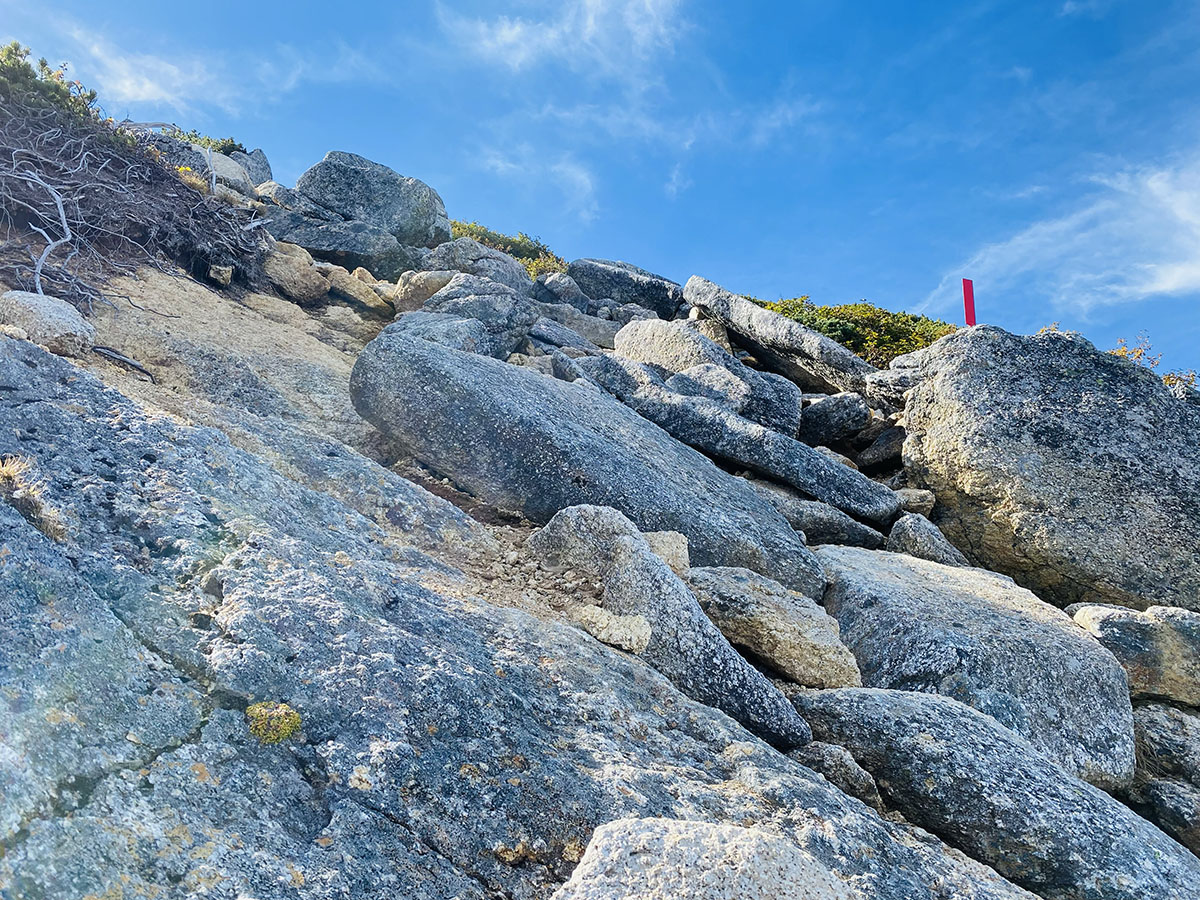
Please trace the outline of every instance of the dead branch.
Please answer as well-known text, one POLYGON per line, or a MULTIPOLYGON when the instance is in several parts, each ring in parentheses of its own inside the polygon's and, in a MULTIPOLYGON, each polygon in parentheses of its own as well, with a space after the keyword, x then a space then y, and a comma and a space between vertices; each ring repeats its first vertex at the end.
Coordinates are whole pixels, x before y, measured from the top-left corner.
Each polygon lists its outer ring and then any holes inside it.
POLYGON ((142 265, 170 272, 176 264, 193 273, 204 274, 211 265, 233 265, 238 280, 253 285, 261 281, 261 259, 265 240, 257 227, 245 228, 256 219, 251 211, 232 208, 185 185, 174 170, 162 161, 155 143, 172 140, 150 132, 151 127, 174 128, 163 123, 121 127, 41 104, 34 98, 10 93, 0 96, 0 279, 17 288, 55 294, 89 313, 95 303, 111 303, 101 288, 114 275, 131 274, 142 265))
POLYGON ((155 377, 152 373, 136 361, 109 347, 96 345, 91 348, 94 352, 112 360, 146 375, 152 383, 157 384, 155 377))

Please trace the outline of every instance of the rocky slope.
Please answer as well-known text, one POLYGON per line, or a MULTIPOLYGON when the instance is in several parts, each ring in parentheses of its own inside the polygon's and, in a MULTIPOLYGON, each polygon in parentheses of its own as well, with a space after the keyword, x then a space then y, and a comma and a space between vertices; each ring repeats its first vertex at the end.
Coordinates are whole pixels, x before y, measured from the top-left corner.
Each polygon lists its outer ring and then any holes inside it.
MULTIPOLYGON (((0 304, 0 896, 7 898, 178 897, 653 898, 1200 898, 1200 480, 1200 404, 1071 335, 1014 336, 986 326, 962 330, 880 372, 831 341, 695 277, 682 285, 627 263, 589 258, 532 281, 518 261, 466 238, 451 241, 443 201, 431 187, 350 153, 333 152, 286 189, 260 152, 213 163, 226 200, 259 211, 274 236, 258 291, 147 270, 112 285, 124 299, 85 318, 53 298, 7 293, 0 304)), ((200 153, 164 142, 165 151, 204 165, 200 153)))

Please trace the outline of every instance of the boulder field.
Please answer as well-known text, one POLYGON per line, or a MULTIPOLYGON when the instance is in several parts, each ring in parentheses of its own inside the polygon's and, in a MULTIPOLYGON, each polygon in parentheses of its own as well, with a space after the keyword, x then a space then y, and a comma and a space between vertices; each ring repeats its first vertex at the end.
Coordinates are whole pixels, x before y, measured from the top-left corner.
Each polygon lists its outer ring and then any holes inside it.
POLYGON ((333 151, 286 188, 261 150, 222 157, 160 135, 163 158, 207 174, 223 200, 263 214, 262 284, 144 270, 113 285, 132 305, 81 312, 57 298, 0 289, 0 898, 62 900, 114 897, 353 900, 382 896, 442 900, 774 900, 1200 900, 1200 397, 1068 334, 1017 336, 986 325, 958 331, 879 370, 830 339, 698 276, 675 281, 628 262, 587 257, 533 278, 520 259, 453 233, 441 196, 423 182, 351 153, 333 151))

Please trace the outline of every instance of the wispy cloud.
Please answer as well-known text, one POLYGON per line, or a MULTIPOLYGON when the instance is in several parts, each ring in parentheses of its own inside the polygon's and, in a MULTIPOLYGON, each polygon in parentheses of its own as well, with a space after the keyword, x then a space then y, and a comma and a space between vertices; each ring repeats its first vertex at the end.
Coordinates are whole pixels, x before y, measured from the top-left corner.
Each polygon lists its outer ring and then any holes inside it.
POLYGON ((686 27, 680 15, 681 0, 562 0, 539 4, 540 15, 475 17, 460 14, 439 3, 437 10, 445 34, 475 58, 517 71, 544 63, 564 64, 572 71, 612 78, 633 85, 646 78, 649 65, 657 58, 673 53, 676 41, 686 27))
POLYGON ((98 91, 105 102, 120 104, 150 104, 182 112, 190 112, 198 105, 213 105, 233 112, 237 93, 235 83, 215 67, 211 58, 187 54, 172 54, 171 59, 150 53, 126 50, 95 30, 71 21, 52 18, 47 22, 55 27, 56 35, 70 59, 73 72, 98 91))
POLYGON ((242 115, 308 83, 331 83, 386 78, 388 74, 373 57, 338 40, 323 48, 319 55, 283 43, 257 49, 252 59, 219 52, 197 53, 179 49, 157 53, 132 48, 98 29, 63 15, 47 14, 23 21, 18 14, 28 11, 3 4, 5 13, 18 16, 6 24, 22 27, 38 36, 37 51, 70 61, 72 75, 96 90, 113 115, 123 115, 129 105, 192 117, 215 107, 231 115, 242 115))
POLYGON ((781 99, 769 104, 750 114, 748 125, 749 143, 754 147, 763 147, 781 135, 787 134, 803 123, 807 124, 820 109, 820 105, 807 97, 781 99))
POLYGON ((566 153, 548 160, 529 145, 523 144, 510 151, 487 149, 478 154, 479 164, 488 172, 511 180, 530 190, 542 190, 548 184, 558 188, 561 208, 585 223, 592 222, 598 211, 596 177, 590 168, 566 153))
POLYGON ((682 163, 676 163, 672 168, 668 179, 664 186, 664 191, 668 197, 674 199, 682 192, 692 186, 693 182, 683 171, 682 163))
POLYGON ((1112 0, 1066 0, 1059 9, 1058 15, 1062 17, 1079 16, 1086 16, 1098 18, 1106 14, 1113 5, 1112 0))
POLYGON ((571 159, 565 158, 549 166, 549 172, 562 193, 565 203, 578 217, 581 221, 590 222, 595 218, 598 208, 596 199, 595 178, 587 167, 571 159))
POLYGON ((1033 223, 1005 240, 986 245, 946 275, 920 306, 921 311, 943 312, 957 305, 959 278, 970 277, 994 295, 1051 303, 1054 308, 1084 315, 1098 307, 1137 302, 1153 298, 1200 293, 1200 151, 1186 158, 1156 167, 1125 169, 1087 179, 1089 190, 1071 211, 1033 223))

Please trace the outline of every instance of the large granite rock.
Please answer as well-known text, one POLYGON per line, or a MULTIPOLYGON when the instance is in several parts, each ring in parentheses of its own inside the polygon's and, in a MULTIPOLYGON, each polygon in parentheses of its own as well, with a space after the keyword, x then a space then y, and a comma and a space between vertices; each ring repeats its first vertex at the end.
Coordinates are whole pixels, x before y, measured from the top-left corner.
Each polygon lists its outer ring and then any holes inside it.
POLYGON ((1070 773, 1104 787, 1128 782, 1134 768, 1132 713, 1125 674, 1111 654, 1073 624, 1069 617, 1004 577, 983 570, 954 568, 899 554, 829 546, 816 550, 830 580, 823 605, 840 623, 842 640, 853 650, 867 686, 944 694, 982 711, 1023 737, 1070 773))
POLYGON ((1200 613, 1175 608, 1154 607, 1142 612, 1114 606, 1082 604, 1068 609, 1075 622, 1090 633, 1116 657, 1127 673, 1130 692, 1136 698, 1162 698, 1200 708, 1200 613))
POLYGON ((443 546, 439 531, 466 517, 426 493, 424 505, 400 508, 387 499, 417 489, 348 449, 297 443, 295 471, 322 491, 304 488, 212 429, 189 427, 104 388, 94 377, 29 344, 0 338, 0 454, 30 457, 46 480, 42 499, 62 512, 69 538, 56 544, 0 506, 0 702, 5 709, 0 788, 7 832, 0 839, 0 886, 12 898, 247 896, 262 900, 354 898, 388 893, 425 900, 546 897, 567 879, 596 828, 615 819, 652 816, 718 823, 752 821, 805 851, 879 900, 1031 900, 1027 893, 927 836, 881 819, 709 707, 691 701, 642 661, 603 646, 573 628, 469 597, 451 567, 405 545, 443 546), (250 732, 246 705, 283 699, 301 717, 298 731, 273 745, 250 732), (386 503, 389 533, 336 496, 371 507, 386 503))
POLYGON ((806 744, 811 738, 810 730, 779 690, 734 649, 702 609, 697 599, 663 559, 657 556, 633 523, 613 508, 582 505, 561 510, 529 540, 529 546, 552 566, 581 573, 604 585, 600 606, 615 617, 640 617, 650 626, 649 640, 636 652, 691 698, 720 709, 769 742, 785 750, 806 744))
POLYGON ((398 279, 403 272, 423 267, 424 257, 417 248, 403 245, 390 233, 381 227, 360 221, 326 221, 311 218, 297 212, 287 212, 272 216, 268 229, 275 239, 301 246, 316 258, 337 264, 350 271, 360 267, 367 269, 376 277, 386 280, 398 279))
POLYGON ((1196 551, 1200 517, 1200 406, 1176 398, 1152 372, 1099 350, 1078 335, 1054 331, 1024 338, 987 325, 952 334, 921 352, 921 380, 907 396, 904 459, 910 482, 933 490, 940 504, 935 520, 947 537, 973 560, 1008 575, 1059 606, 1077 602, 1109 602, 1139 608, 1161 603, 1200 611, 1200 555, 1196 551))
MULTIPOLYGON (((314 202, 349 219, 374 225, 393 235, 401 244, 432 248, 450 239, 450 227, 443 201, 436 191, 417 179, 402 176, 385 166, 351 153, 330 150, 323 160, 306 170, 297 181, 296 190, 314 202)), ((397 274, 382 276, 389 279, 396 278, 397 274)))
POLYGON ((777 835, 755 828, 655 818, 617 820, 597 829, 570 881, 555 894, 553 900, 646 900, 665 897, 674 900, 775 900, 855 900, 859 895, 814 857, 777 835))
MULTIPOLYGON (((790 437, 795 435, 800 424, 802 397, 800 390, 787 380, 769 373, 761 373, 745 366, 730 353, 687 322, 648 319, 631 321, 617 333, 614 344, 616 352, 623 357, 659 367, 673 374, 688 373, 699 367, 717 366, 731 375, 742 388, 739 393, 722 384, 711 385, 705 392, 706 382, 703 373, 696 376, 696 385, 681 391, 720 399, 731 411, 790 437)), ((668 385, 678 390, 683 386, 668 385)))
POLYGON ((583 313, 589 313, 591 306, 591 301, 583 292, 573 278, 563 272, 552 272, 538 275, 533 285, 532 296, 538 301, 550 304, 568 304, 583 313))
POLYGON ((853 392, 842 392, 817 399, 804 408, 803 418, 798 438, 811 445, 828 445, 849 437, 866 427, 871 419, 871 409, 861 395, 853 392))
POLYGON ((621 327, 617 323, 584 313, 568 303, 546 303, 535 300, 534 304, 541 314, 571 329, 585 338, 595 346, 606 349, 613 349, 615 337, 621 327))
POLYGON ((450 315, 479 322, 489 336, 486 345, 481 345, 475 352, 503 359, 523 344, 538 318, 538 312, 530 301, 507 286, 483 277, 465 274, 455 274, 447 284, 431 296, 423 305, 423 312, 450 315))
MULTIPOLYGON (((256 193, 259 200, 292 212, 298 213, 310 219, 330 222, 345 221, 341 216, 323 207, 291 188, 286 187, 271 179, 257 186, 256 193)), ((279 215, 273 210, 268 212, 269 216, 279 215)))
POLYGON ((427 465, 487 501, 544 522, 561 509, 583 503, 614 507, 645 531, 675 530, 688 536, 692 558, 702 565, 731 565, 752 568, 810 595, 824 585, 814 558, 783 518, 744 484, 604 394, 489 359, 434 346, 384 330, 357 358, 351 382, 352 400, 362 415, 427 465))
POLYGON ((1200 860, 1103 791, 1077 779, 1041 755, 1029 742, 972 708, 946 697, 901 691, 848 688, 798 694, 794 699, 819 740, 844 745, 876 780, 886 802, 906 817, 1047 900, 1145 900, 1150 897, 1189 900, 1200 897, 1200 860))
POLYGON ((95 342, 96 334, 94 326, 85 319, 77 309, 68 302, 52 296, 22 291, 7 291, 0 294, 0 325, 18 329, 29 340, 44 346, 53 353, 68 356, 81 356, 88 352, 95 342))
POLYGON ((808 500, 793 489, 769 481, 754 479, 748 483, 771 503, 795 529, 804 533, 810 545, 833 544, 864 547, 875 550, 884 544, 884 536, 877 530, 859 522, 840 510, 826 503, 808 500))
POLYGON ((776 582, 745 569, 713 567, 690 569, 687 580, 704 612, 728 640, 766 668, 806 687, 828 688, 861 685, 861 677, 853 655, 839 638, 838 625, 814 600, 784 588, 776 582))
POLYGON ((204 161, 203 167, 196 170, 202 174, 206 171, 216 177, 217 182, 233 189, 246 196, 254 196, 255 181, 251 178, 246 169, 231 157, 197 144, 191 144, 190 149, 204 161))
POLYGON ((526 296, 532 292, 533 284, 524 266, 516 259, 495 249, 489 248, 469 237, 464 237, 441 244, 431 253, 425 263, 425 268, 429 270, 452 270, 486 278, 511 288, 526 296))
POLYGON ((831 339, 795 321, 779 315, 698 276, 691 276, 684 289, 684 296, 687 302, 723 324, 735 340, 753 351, 759 361, 805 388, 827 393, 862 390, 865 375, 875 371, 874 367, 831 339))
POLYGON ((285 242, 278 242, 263 258, 263 272, 271 283, 286 297, 302 306, 313 307, 325 301, 330 288, 329 279, 316 268, 312 256, 304 248, 285 242))
POLYGON ((586 258, 572 261, 568 266, 567 273, 586 296, 597 299, 606 298, 615 300, 619 304, 635 304, 654 311, 660 318, 671 319, 683 301, 683 291, 677 283, 626 262, 586 258))
POLYGON ((1128 805, 1200 857, 1200 713, 1158 703, 1148 703, 1134 708, 1134 721, 1138 752, 1138 768, 1133 782, 1121 795, 1128 805))
POLYGON ((967 566, 971 564, 962 553, 950 543, 938 528, 925 516, 915 513, 905 513, 893 525, 887 539, 886 548, 890 552, 901 553, 946 565, 959 566, 967 566))
POLYGON ((732 462, 777 481, 782 482, 850 514, 873 521, 886 522, 899 510, 899 502, 893 492, 851 468, 832 461, 808 445, 730 412, 720 404, 706 398, 679 395, 648 385, 639 390, 631 405, 642 415, 678 439, 715 457, 732 462))
POLYGON ((257 148, 247 153, 240 151, 233 151, 228 155, 234 162, 241 166, 246 173, 251 183, 256 186, 273 180, 272 170, 267 157, 262 149, 257 148))

